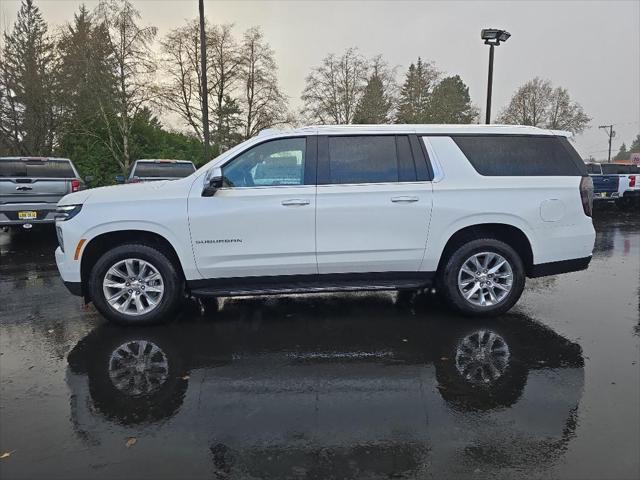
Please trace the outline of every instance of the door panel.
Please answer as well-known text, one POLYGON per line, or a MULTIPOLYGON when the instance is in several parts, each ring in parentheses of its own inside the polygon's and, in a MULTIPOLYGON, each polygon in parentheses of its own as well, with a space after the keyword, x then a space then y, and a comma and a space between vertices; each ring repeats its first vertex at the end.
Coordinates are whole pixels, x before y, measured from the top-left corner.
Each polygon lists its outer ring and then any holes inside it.
POLYGON ((376 272, 392 271, 403 272, 418 271, 423 257, 432 207, 431 182, 415 182, 410 183, 361 184, 353 185, 318 185, 316 222, 317 236, 317 253, 319 273, 376 272))
POLYGON ((430 181, 424 181, 426 162, 415 138, 408 135, 347 135, 343 136, 318 137, 318 183, 316 217, 317 258, 319 273, 394 272, 415 272, 419 270, 424 253, 432 208, 432 189, 430 181))
POLYGON ((241 152, 222 167, 225 188, 221 188, 211 197, 201 196, 204 179, 200 186, 192 188, 189 206, 190 231, 195 260, 203 278, 215 278, 317 274, 315 243, 315 165, 317 143, 315 137, 283 137, 260 142, 241 152))
POLYGON ((221 189, 212 197, 192 197, 189 206, 190 227, 194 253, 198 269, 204 278, 284 275, 317 273, 315 250, 315 186, 298 186, 221 189))

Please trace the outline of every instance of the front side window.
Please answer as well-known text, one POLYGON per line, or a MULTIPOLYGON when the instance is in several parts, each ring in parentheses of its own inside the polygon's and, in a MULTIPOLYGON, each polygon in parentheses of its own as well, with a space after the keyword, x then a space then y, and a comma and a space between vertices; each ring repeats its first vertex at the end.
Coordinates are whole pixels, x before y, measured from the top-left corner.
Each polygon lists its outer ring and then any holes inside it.
POLYGON ((304 174, 306 142, 306 138, 287 138, 269 141, 258 145, 242 153, 224 166, 222 170, 226 187, 252 187, 269 186, 304 185, 304 174))
POLYGON ((416 174, 410 147, 408 137, 391 135, 383 136, 361 135, 363 136, 336 136, 328 138, 328 183, 337 184, 382 183, 408 181, 415 181, 416 174))

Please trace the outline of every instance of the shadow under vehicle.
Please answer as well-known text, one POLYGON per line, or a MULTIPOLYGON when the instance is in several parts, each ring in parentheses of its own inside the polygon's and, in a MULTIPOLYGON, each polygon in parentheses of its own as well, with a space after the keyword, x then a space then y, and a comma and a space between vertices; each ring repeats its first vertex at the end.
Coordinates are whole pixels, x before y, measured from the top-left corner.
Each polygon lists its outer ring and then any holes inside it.
MULTIPOLYGON (((391 295, 349 295, 276 298, 227 299, 212 316, 215 320, 187 318, 162 326, 121 329, 110 325, 99 325, 70 351, 67 379, 71 391, 72 419, 76 433, 90 445, 121 447, 124 438, 135 435, 149 456, 159 455, 176 445, 197 464, 206 460, 215 478, 375 478, 393 475, 416 477, 428 472, 439 478, 498 468, 526 468, 552 465, 572 438, 584 380, 582 348, 525 316, 512 314, 492 319, 472 320, 454 317, 439 308, 422 311, 429 298, 406 302, 391 295)), ((128 475, 153 474, 152 459, 128 475)))

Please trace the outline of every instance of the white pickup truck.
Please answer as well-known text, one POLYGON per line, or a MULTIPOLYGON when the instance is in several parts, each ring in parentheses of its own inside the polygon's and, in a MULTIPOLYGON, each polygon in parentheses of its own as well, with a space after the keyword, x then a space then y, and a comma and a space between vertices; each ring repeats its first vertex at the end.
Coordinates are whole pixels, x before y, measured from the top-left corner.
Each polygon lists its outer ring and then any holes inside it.
POLYGON ((384 125, 380 126, 323 126, 265 133, 234 147, 183 180, 99 188, 68 195, 59 202, 57 228, 60 244, 55 257, 62 278, 72 292, 83 296, 110 320, 130 324, 154 322, 168 317, 186 295, 206 297, 356 290, 421 289, 434 284, 452 307, 467 314, 494 315, 507 311, 518 301, 527 278, 585 269, 590 262, 595 235, 591 217, 593 186, 584 164, 562 132, 515 126, 384 125))
POLYGON ((601 166, 603 174, 616 174, 619 178, 618 197, 615 201, 616 206, 623 210, 629 210, 640 207, 640 167, 636 165, 613 163, 603 163, 601 166))

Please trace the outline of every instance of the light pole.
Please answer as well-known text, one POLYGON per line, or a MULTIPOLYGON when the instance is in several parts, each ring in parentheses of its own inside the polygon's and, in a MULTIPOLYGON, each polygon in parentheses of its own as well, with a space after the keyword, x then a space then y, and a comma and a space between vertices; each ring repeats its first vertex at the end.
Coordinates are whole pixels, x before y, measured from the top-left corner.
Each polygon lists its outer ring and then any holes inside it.
POLYGON ((501 42, 505 42, 512 35, 505 30, 490 28, 492 29, 485 29, 481 30, 481 37, 484 41, 484 43, 490 46, 488 79, 487 96, 486 119, 486 124, 490 124, 493 74, 494 48, 495 46, 499 46, 501 42))
POLYGON ((202 115, 203 129, 204 151, 204 159, 205 163, 209 161, 209 146, 210 142, 208 112, 208 94, 206 60, 206 44, 205 27, 204 4, 204 0, 199 0, 199 13, 200 35, 201 72, 201 81, 202 91, 201 95, 202 101, 202 115))

